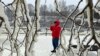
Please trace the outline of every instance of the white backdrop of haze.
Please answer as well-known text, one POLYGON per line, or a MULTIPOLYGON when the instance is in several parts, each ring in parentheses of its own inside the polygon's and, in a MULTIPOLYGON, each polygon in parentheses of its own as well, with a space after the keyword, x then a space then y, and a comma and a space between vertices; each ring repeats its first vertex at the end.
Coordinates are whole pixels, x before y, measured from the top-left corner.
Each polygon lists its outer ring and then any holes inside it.
MULTIPOLYGON (((69 5, 75 5, 76 6, 80 0, 63 0, 66 1, 66 5, 68 6, 69 5)), ((46 5, 48 6, 52 5, 53 6, 54 4, 54 0, 45 0, 41 0, 40 2, 41 4, 45 4, 45 1, 46 1, 46 5)), ((86 5, 85 1, 86 3, 86 0, 83 0, 83 1, 79 7, 80 9, 84 8, 85 4, 86 5)), ((35 3, 35 0, 26 0, 28 4, 29 3, 33 5, 35 5, 34 1, 35 3)), ((10 3, 14 0, 1 0, 6 4, 10 3)), ((93 0, 93 4, 96 5, 94 4, 98 1, 97 0, 93 0)), ((58 0, 56 1, 60 1, 62 0, 58 0)), ((52 7, 52 8, 53 8, 53 7, 52 7)))

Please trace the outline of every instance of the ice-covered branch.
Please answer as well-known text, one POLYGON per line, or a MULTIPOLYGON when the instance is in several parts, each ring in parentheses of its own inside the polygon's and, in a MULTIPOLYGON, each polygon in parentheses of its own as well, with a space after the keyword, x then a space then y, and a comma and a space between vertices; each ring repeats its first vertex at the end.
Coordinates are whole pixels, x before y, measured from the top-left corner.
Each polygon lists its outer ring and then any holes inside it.
POLYGON ((0 29, 2 25, 2 24, 4 21, 4 20, 1 16, 0 19, 0 29))
POLYGON ((18 17, 20 17, 19 13, 20 7, 20 0, 18 0, 15 7, 15 14, 14 27, 13 32, 10 39, 11 49, 11 55, 13 56, 13 51, 16 50, 17 56, 20 56, 20 48, 18 48, 19 46, 17 40, 19 32, 19 25, 18 27, 19 24, 17 20, 21 18, 18 17))
POLYGON ((100 46, 100 44, 97 40, 95 34, 95 32, 93 24, 93 4, 92 0, 87 0, 88 4, 89 2, 89 7, 87 9, 88 20, 88 24, 90 28, 91 35, 92 39, 94 39, 96 43, 100 46))
POLYGON ((27 31, 26 37, 26 41, 25 46, 26 47, 25 52, 25 56, 33 56, 34 52, 33 54, 33 49, 32 49, 34 46, 34 41, 37 39, 35 39, 37 36, 37 30, 41 29, 40 28, 39 22, 40 18, 39 14, 40 12, 39 7, 40 9, 40 0, 36 0, 35 3, 35 17, 33 18, 36 20, 32 23, 32 27, 28 30, 30 31, 27 31), (35 28, 35 29, 34 30, 34 28, 35 28))
POLYGON ((21 0, 21 1, 23 4, 24 11, 25 17, 24 18, 28 19, 26 20, 27 22, 28 30, 32 27, 31 18, 29 15, 29 11, 28 6, 26 2, 26 0, 21 0))
POLYGON ((0 1, 0 7, 1 9, 0 10, 1 14, 0 12, 0 17, 2 17, 6 26, 6 28, 7 28, 9 33, 12 33, 11 26, 10 28, 10 23, 9 23, 7 15, 5 14, 3 5, 0 1))
MULTIPOLYGON (((40 0, 36 0, 35 3, 35 15, 36 23, 35 21, 36 27, 34 34, 33 32, 32 39, 29 50, 31 50, 34 45, 34 41, 36 41, 37 35, 37 31, 38 31, 40 27, 39 22, 40 18, 39 13, 40 4, 40 0)), ((34 28, 34 22, 32 25, 32 30, 31 28, 32 32, 34 28)))
POLYGON ((100 15, 100 11, 98 9, 94 8, 94 11, 100 15))
POLYGON ((98 4, 99 4, 100 0, 98 0, 95 5, 94 7, 95 9, 98 4))
MULTIPOLYGON (((83 0, 80 0, 77 6, 73 12, 69 14, 69 15, 65 21, 64 25, 63 26, 63 30, 65 26, 66 26, 67 22, 69 19, 77 25, 80 26, 82 25, 78 24, 75 22, 74 21, 71 17, 74 12, 75 14, 75 12, 78 8, 80 4, 83 0)), ((55 0, 56 8, 57 12, 59 12, 59 14, 65 17, 66 19, 66 15, 64 15, 61 13, 60 13, 58 6, 57 1, 55 0)), ((82 11, 77 14, 74 18, 75 18, 79 15, 83 13, 84 13, 85 9, 87 8, 88 4, 87 4, 82 11)), ((86 26, 82 26, 82 27, 86 27, 87 28, 86 26)))

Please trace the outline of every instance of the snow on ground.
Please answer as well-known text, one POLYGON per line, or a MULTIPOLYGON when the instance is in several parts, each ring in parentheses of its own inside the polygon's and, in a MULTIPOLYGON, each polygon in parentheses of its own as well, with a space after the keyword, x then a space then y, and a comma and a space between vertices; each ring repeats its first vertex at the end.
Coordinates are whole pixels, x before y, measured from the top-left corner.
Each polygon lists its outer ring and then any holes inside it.
MULTIPOLYGON (((35 56, 49 56, 51 52, 52 48, 53 49, 52 45, 52 41, 51 43, 52 39, 51 36, 40 35, 42 36, 38 36, 37 41, 36 41, 33 49, 35 50, 35 56)), ((2 34, 1 36, 0 34, 0 47, 2 47, 2 44, 7 37, 7 35, 6 34, 2 34)), ((5 42, 7 43, 4 44, 4 48, 8 48, 9 50, 10 46, 9 40, 5 42)), ((10 53, 8 50, 4 49, 3 54, 3 56, 8 56, 10 53)), ((18 38, 20 42, 21 41, 22 41, 24 36, 22 35, 24 34, 20 34, 18 38)), ((19 48, 21 49, 21 53, 25 54, 24 53, 24 49, 25 51, 24 47, 19 48)), ((14 55, 15 55, 15 54, 14 53, 14 55)))
MULTIPOLYGON (((52 38, 50 34, 49 35, 45 36, 47 35, 40 35, 37 37, 37 41, 36 41, 34 46, 33 49, 35 53, 35 56, 50 56, 51 52, 52 48, 53 50, 52 43, 52 38)), ((7 37, 7 35, 6 34, 2 34, 1 36, 0 34, 0 47, 2 47, 2 44, 1 44, 7 37)), ((4 49, 3 52, 3 56, 8 56, 10 53, 8 50, 4 49)), ((4 43, 4 48, 8 48, 9 50, 10 46, 10 45, 9 41, 6 41, 5 45, 4 43)), ((24 34, 19 34, 19 38, 18 36, 19 41, 22 41, 24 37, 24 34)), ((65 38, 67 43, 67 45, 70 37, 69 35, 65 35, 65 38)), ((88 52, 90 53, 89 56, 93 55, 94 56, 95 55, 96 56, 96 53, 94 52, 88 52)), ((24 53, 24 49, 25 51, 24 47, 19 48, 21 49, 21 53, 23 53, 22 56, 24 53)), ((76 44, 76 40, 75 39, 71 42, 74 44, 76 44)), ((82 34, 81 39, 83 36, 82 34)), ((15 53, 14 56, 16 56, 15 53)), ((92 43, 93 43, 93 42, 92 41, 92 43)))

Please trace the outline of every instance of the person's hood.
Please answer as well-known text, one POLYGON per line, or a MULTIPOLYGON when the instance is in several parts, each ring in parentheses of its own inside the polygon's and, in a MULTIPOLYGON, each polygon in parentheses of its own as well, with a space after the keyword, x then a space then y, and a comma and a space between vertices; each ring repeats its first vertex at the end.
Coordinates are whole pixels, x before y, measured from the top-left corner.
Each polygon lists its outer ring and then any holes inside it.
POLYGON ((56 20, 55 23, 56 26, 59 26, 60 25, 60 21, 58 20, 56 20))

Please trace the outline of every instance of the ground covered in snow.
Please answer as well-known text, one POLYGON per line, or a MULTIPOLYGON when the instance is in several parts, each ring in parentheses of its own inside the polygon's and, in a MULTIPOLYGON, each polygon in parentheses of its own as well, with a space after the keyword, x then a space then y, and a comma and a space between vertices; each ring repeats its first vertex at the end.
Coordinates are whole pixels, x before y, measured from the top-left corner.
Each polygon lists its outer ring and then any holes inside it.
MULTIPOLYGON (((52 48, 53 50, 52 43, 52 38, 50 34, 47 35, 47 36, 43 34, 44 35, 40 35, 37 37, 37 41, 36 41, 34 46, 33 49, 35 53, 35 56, 50 56, 51 52, 52 48)), ((3 46, 3 48, 5 48, 3 51, 3 56, 8 56, 10 54, 9 50, 6 49, 10 49, 10 43, 8 39, 3 46)), ((2 47, 2 44, 7 37, 7 34, 1 34, 0 37, 0 47, 2 47)), ((24 34, 19 34, 18 40, 21 42, 23 40, 24 36, 24 34)), ((24 56, 24 50, 25 50, 24 45, 20 48, 22 54, 23 52, 23 54, 20 55, 24 56)), ((95 56, 96 56, 96 52, 89 52, 91 53, 87 56, 92 56, 90 55, 95 56)), ((65 40, 66 38, 66 43, 68 44, 69 39, 69 35, 66 35, 65 40)), ((73 40, 72 43, 75 44, 76 44, 76 40, 73 40)), ((15 53, 14 56, 16 56, 15 53)), ((83 35, 82 36, 83 38, 83 35)))

